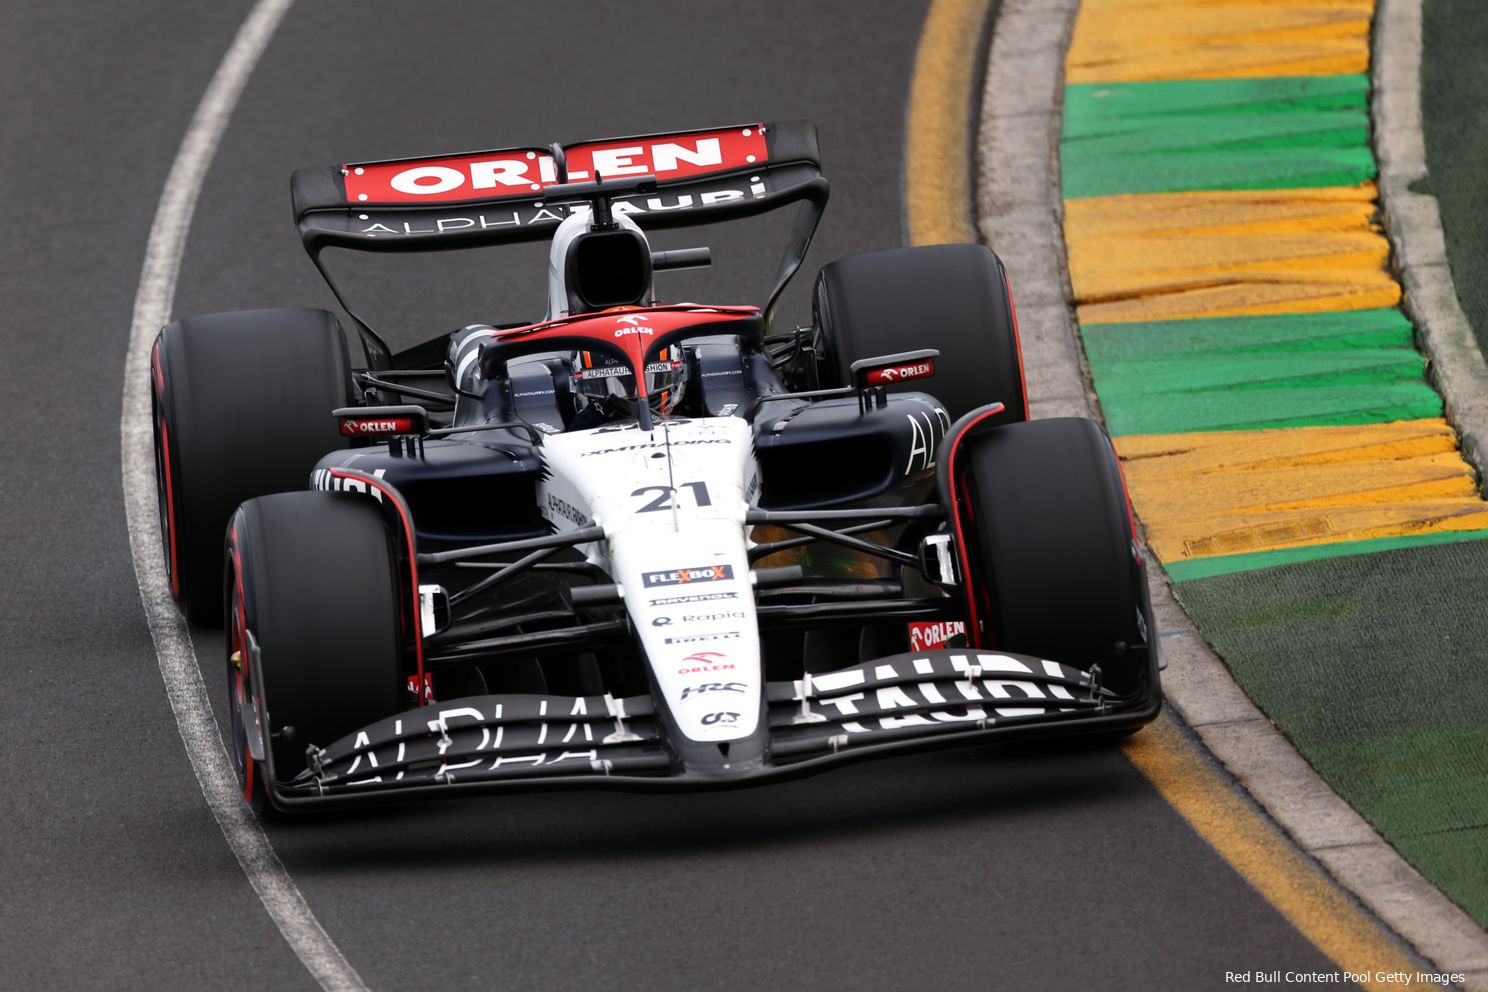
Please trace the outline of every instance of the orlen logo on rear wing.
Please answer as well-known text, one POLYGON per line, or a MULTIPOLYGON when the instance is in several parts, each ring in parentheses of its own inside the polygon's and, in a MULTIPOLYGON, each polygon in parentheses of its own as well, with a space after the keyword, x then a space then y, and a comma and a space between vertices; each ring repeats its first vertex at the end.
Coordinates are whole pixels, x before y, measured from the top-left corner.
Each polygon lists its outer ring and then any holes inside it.
POLYGON ((815 125, 798 121, 606 139, 550 148, 513 148, 465 154, 353 164, 334 169, 298 170, 292 181, 295 215, 304 244, 314 257, 327 245, 366 251, 420 251, 542 240, 570 213, 589 209, 586 195, 565 195, 570 186, 602 179, 618 184, 611 208, 647 228, 690 226, 759 213, 796 201, 809 200, 819 214, 827 198, 827 183, 820 175, 815 125), (636 188, 638 177, 654 177, 654 187, 636 188))
MULTIPOLYGON (((347 204, 424 203, 527 196, 559 182, 558 162, 548 150, 518 149, 406 161, 345 165, 343 171, 347 204)), ((563 149, 569 182, 592 181, 596 175, 608 179, 654 174, 659 183, 762 166, 769 162, 769 148, 760 124, 747 127, 580 144, 563 149)))

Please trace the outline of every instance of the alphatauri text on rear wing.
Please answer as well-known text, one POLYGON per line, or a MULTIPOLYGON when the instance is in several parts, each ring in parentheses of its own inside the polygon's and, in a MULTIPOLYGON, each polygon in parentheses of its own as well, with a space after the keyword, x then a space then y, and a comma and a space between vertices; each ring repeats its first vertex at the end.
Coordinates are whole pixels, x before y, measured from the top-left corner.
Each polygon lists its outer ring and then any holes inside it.
POLYGON ((769 324, 780 295, 803 261, 826 205, 830 185, 821 174, 815 124, 794 120, 589 141, 362 163, 295 171, 291 182, 294 213, 302 244, 334 295, 354 320, 373 368, 390 367, 390 348, 350 304, 320 259, 327 246, 375 253, 446 250, 546 240, 572 214, 599 210, 602 216, 625 215, 646 229, 686 227, 757 214, 803 200, 763 311, 769 324))
POLYGON ((813 202, 812 230, 828 193, 820 168, 815 125, 793 121, 607 139, 541 148, 525 147, 297 170, 292 179, 294 211, 301 238, 312 257, 327 245, 365 251, 421 251, 545 240, 573 210, 588 210, 598 184, 614 188, 613 211, 631 216, 643 229, 688 226, 767 211, 802 199, 813 202))

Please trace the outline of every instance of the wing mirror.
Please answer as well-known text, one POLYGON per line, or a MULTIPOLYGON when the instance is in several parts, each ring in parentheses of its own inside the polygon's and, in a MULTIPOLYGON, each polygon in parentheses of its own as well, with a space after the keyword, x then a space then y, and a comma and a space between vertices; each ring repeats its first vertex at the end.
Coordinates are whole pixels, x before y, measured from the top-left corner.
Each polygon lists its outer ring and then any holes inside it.
POLYGON ((852 387, 857 394, 864 409, 885 406, 887 388, 905 382, 934 377, 935 363, 940 354, 937 349, 924 349, 863 359, 850 364, 852 387))
POLYGON ((392 437, 421 436, 429 433, 429 417, 425 407, 413 405, 337 408, 331 414, 338 419, 342 436, 361 437, 381 440, 392 437))

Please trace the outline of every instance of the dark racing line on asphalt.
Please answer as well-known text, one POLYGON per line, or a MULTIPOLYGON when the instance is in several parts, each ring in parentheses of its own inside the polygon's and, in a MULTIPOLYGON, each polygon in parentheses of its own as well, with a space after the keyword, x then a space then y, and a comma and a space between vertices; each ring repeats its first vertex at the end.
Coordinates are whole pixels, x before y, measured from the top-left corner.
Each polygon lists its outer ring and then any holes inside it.
MULTIPOLYGON (((988 748, 873 763, 767 789, 697 796, 549 794, 274 824, 269 836, 324 926, 371 987, 757 987, 884 987, 975 984, 1222 985, 1224 972, 1258 965, 1324 971, 1329 964, 1210 851, 1116 751, 1006 752, 988 748)), ((122 40, 142 36, 137 22, 93 26, 75 59, 58 62, 15 42, 0 82, 51 111, 24 122, 31 144, 4 148, 6 175, 37 177, 18 199, 23 217, 56 239, 9 243, 7 271, 34 273, 32 285, 14 286, 7 413, 32 436, 8 474, 4 546, 66 565, 46 575, 7 573, 3 641, 13 683, 0 758, 14 817, 8 886, 3 947, 17 984, 39 988, 85 985, 192 988, 211 982, 307 988, 310 980, 269 924, 203 808, 163 697, 139 611, 118 504, 117 439, 56 393, 85 382, 109 417, 117 408, 123 335, 154 195, 196 97, 237 24, 225 14, 175 7, 150 21, 150 63, 122 40), (130 172, 63 173, 93 186, 71 217, 39 179, 78 153, 80 136, 96 161, 129 160, 130 172), (89 72, 88 54, 112 42, 116 73, 89 72), (181 67, 169 80, 144 71, 169 50, 181 67), (82 106, 99 116, 82 135, 64 125, 82 106), (25 95, 26 79, 50 73, 59 90, 25 95), (65 329, 67 348, 35 329, 65 329)), ((174 312, 180 314, 265 305, 329 305, 287 222, 286 184, 295 165, 794 116, 817 119, 835 200, 784 317, 805 320, 809 277, 824 260, 901 243, 898 196, 902 111, 922 7, 836 3, 802 14, 777 3, 740 12, 684 3, 650 4, 643 24, 614 7, 575 3, 501 8, 452 4, 430 18, 302 4, 292 11, 249 85, 201 198, 174 312), (562 43, 583 60, 556 70, 551 47, 562 43)), ((520 319, 542 308, 534 267, 510 275, 485 256, 402 259, 361 280, 394 339, 409 342, 475 319, 520 319), (381 289, 395 273, 408 296, 381 289)), ((718 290, 699 298, 755 300, 773 264, 779 236, 746 227, 750 241, 739 253, 714 236, 718 290)), ((76 36, 66 8, 46 7, 0 38, 76 36)), ((195 631, 208 688, 222 699, 221 636, 195 631)))

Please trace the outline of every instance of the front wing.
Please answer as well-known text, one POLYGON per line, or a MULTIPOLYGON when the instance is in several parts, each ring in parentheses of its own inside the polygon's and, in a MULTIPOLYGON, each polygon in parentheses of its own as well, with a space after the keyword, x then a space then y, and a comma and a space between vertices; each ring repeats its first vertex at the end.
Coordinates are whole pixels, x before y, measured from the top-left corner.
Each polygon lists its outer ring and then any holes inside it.
POLYGON ((847 761, 986 740, 1121 732, 1141 726, 1156 716, 1161 704, 1155 674, 1146 690, 1124 698, 1101 686, 1099 674, 1028 656, 967 649, 942 649, 890 656, 844 669, 766 685, 766 757, 698 772, 683 768, 668 746, 668 727, 649 696, 486 695, 439 701, 377 722, 326 747, 307 749, 308 769, 290 782, 279 782, 267 754, 272 803, 283 810, 324 805, 355 805, 513 789, 596 787, 640 789, 720 788, 808 774, 847 761))

